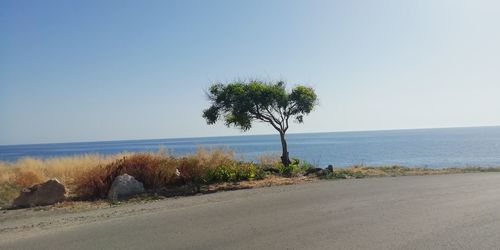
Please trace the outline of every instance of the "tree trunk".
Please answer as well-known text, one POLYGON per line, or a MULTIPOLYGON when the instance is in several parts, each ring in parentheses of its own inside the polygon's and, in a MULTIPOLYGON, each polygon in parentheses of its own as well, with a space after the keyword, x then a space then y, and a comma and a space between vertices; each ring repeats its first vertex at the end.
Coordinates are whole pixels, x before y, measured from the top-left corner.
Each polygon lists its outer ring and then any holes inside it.
POLYGON ((287 144, 285 137, 285 133, 284 132, 280 132, 280 135, 282 147, 282 154, 281 158, 283 165, 287 167, 289 166, 291 162, 289 158, 289 154, 287 144))

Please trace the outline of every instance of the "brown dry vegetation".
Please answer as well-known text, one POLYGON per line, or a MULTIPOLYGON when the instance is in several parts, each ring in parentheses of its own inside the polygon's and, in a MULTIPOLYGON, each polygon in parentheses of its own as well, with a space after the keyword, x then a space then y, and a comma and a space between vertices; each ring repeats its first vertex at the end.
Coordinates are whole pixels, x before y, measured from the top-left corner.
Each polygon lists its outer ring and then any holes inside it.
POLYGON ((161 150, 156 153, 123 153, 109 156, 95 155, 97 154, 46 159, 24 158, 12 163, 0 162, 0 207, 6 207, 17 196, 22 189, 50 179, 55 178, 65 185, 71 197, 87 199, 101 198, 105 197, 115 177, 125 173, 133 176, 144 184, 145 188, 149 190, 156 190, 172 186, 191 185, 196 186, 199 191, 200 185, 228 181, 238 181, 262 178, 264 176, 258 165, 246 162, 234 160, 234 155, 232 151, 220 149, 208 150, 200 148, 195 154, 178 157, 173 157, 161 150), (175 174, 179 171, 180 175, 175 174))
POLYGON ((75 186, 82 177, 91 172, 94 167, 99 165, 108 164, 114 161, 130 154, 124 153, 114 155, 106 156, 95 154, 91 154, 43 159, 34 158, 30 157, 24 158, 12 163, 0 161, 0 207, 8 206, 13 199, 17 196, 22 189, 30 186, 53 178, 57 179, 66 185, 70 194, 75 188, 75 186))
MULTIPOLYGON (((123 157, 107 164, 98 164, 80 174, 72 183, 74 194, 79 197, 84 198, 101 198, 105 197, 115 177, 125 173, 135 177, 138 180, 143 183, 145 188, 149 190, 156 190, 171 186, 177 186, 185 184, 201 184, 211 182, 210 175, 212 171, 221 166, 237 166, 236 171, 242 168, 246 164, 234 161, 232 152, 220 149, 210 151, 203 149, 199 149, 196 154, 179 157, 170 156, 164 153, 139 153, 123 157)), ((247 179, 242 175, 240 180, 247 179)))
POLYGON ((275 155, 262 155, 257 163, 248 162, 235 160, 232 151, 220 149, 212 150, 207 150, 200 148, 195 154, 178 157, 174 157, 161 150, 156 153, 123 153, 107 156, 92 154, 77 156, 52 158, 48 159, 24 158, 12 163, 0 162, 0 207, 7 207, 23 188, 54 178, 62 182, 67 188, 69 196, 78 199, 92 199, 105 197, 112 183, 116 176, 126 173, 133 176, 144 184, 145 188, 153 193, 178 195, 183 193, 188 194, 221 190, 248 188, 260 186, 291 184, 299 182, 314 180, 318 178, 331 179, 357 178, 390 176, 480 172, 500 172, 500 168, 482 168, 478 167, 434 169, 424 168, 411 168, 399 166, 378 167, 360 166, 355 166, 347 168, 336 168, 331 171, 322 171, 316 175, 312 174, 308 177, 301 177, 314 166, 297 160, 289 169, 285 169, 280 162, 280 158, 275 155))
POLYGON ((120 158, 121 158, 131 154, 122 153, 120 154, 106 156, 95 154, 91 154, 75 156, 62 157, 43 159, 29 157, 21 159, 13 163, 3 162, 0 161, 0 181, 9 181, 24 186, 28 186, 47 179, 56 178, 67 185, 72 183, 83 173, 87 172, 95 166, 104 164, 108 164, 120 158))

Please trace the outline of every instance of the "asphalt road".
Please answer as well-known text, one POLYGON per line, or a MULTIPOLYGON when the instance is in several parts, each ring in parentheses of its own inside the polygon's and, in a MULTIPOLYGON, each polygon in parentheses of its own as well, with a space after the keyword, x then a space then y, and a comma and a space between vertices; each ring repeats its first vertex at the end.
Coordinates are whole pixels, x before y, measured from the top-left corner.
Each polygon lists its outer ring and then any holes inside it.
POLYGON ((163 200, 165 207, 152 212, 80 225, 67 226, 31 235, 15 240, 0 242, 0 249, 500 249, 500 173, 460 174, 434 176, 383 178, 337 181, 323 181, 315 183, 219 193, 195 197, 163 200))

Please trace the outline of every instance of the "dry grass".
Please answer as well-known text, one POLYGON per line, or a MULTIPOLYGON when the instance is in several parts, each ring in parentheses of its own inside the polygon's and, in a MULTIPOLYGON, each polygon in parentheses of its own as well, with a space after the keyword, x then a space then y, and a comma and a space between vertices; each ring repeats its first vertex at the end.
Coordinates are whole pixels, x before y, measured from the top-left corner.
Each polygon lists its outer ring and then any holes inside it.
POLYGON ((106 164, 99 164, 83 172, 72 182, 75 195, 82 198, 101 198, 105 197, 114 179, 118 176, 127 173, 143 183, 146 189, 155 190, 166 187, 186 184, 197 184, 207 182, 207 173, 212 169, 225 163, 233 162, 234 152, 221 149, 207 150, 200 147, 195 154, 181 157, 174 157, 169 155, 162 151, 155 154, 151 153, 140 153, 122 157, 106 164))
POLYGON ((100 164, 86 171, 73 181, 75 195, 81 198, 102 198, 106 197, 108 191, 116 177, 123 174, 129 174, 144 184, 145 188, 150 189, 156 189, 170 184, 176 175, 176 168, 170 164, 175 159, 171 157, 163 157, 159 155, 147 153, 139 153, 121 158, 107 164, 100 164))
POLYGON ((333 179, 344 176, 357 178, 370 177, 402 176, 415 175, 424 175, 447 174, 469 173, 486 172, 500 172, 500 167, 475 167, 453 168, 436 168, 438 169, 415 167, 407 167, 395 165, 393 166, 372 166, 356 165, 351 167, 334 169, 333 173, 333 179))
POLYGON ((0 162, 0 181, 7 181, 16 183, 24 187, 32 185, 41 181, 44 181, 52 178, 56 178, 63 183, 70 186, 80 175, 88 171, 97 165, 110 163, 129 154, 122 153, 120 154, 105 156, 96 154, 92 154, 44 159, 32 158, 30 157, 24 158, 12 163, 0 162))
POLYGON ((0 207, 7 206, 19 193, 22 189, 53 178, 57 179, 67 186, 70 192, 74 189, 76 181, 84 175, 92 170, 96 166, 102 164, 108 164, 122 157, 130 154, 124 153, 106 156, 96 154, 92 154, 44 159, 33 158, 31 157, 23 158, 15 162, 0 162, 0 207))
MULTIPOLYGON (((241 169, 248 172, 248 164, 234 160, 234 153, 228 150, 220 149, 208 150, 201 148, 195 154, 178 157, 169 156, 164 149, 156 153, 123 153, 107 156, 93 154, 77 156, 52 158, 48 159, 24 158, 12 163, 0 162, 0 207, 5 206, 24 188, 53 178, 57 179, 66 186, 70 196, 81 198, 100 198, 105 197, 115 177, 125 173, 133 176, 144 184, 146 189, 153 190, 170 186, 187 184, 196 185, 205 184, 218 178, 210 178, 210 173, 214 174, 214 170, 221 166, 235 166, 235 171, 241 169), (176 175, 177 171, 181 172, 180 176, 176 175)), ((239 179, 246 179, 239 175, 239 179)))
POLYGON ((267 166, 272 167, 281 162, 281 159, 279 155, 275 154, 263 154, 258 157, 258 162, 263 166, 267 166))
MULTIPOLYGON (((219 189, 227 189, 265 185, 270 179, 281 184, 296 183, 299 179, 283 178, 283 171, 273 172, 277 174, 266 177, 264 169, 271 168, 281 169, 280 158, 275 155, 262 155, 257 164, 235 160, 233 151, 221 149, 209 150, 201 148, 194 154, 176 157, 167 154, 164 149, 156 153, 123 153, 106 156, 94 154, 46 159, 24 158, 12 163, 0 162, 0 207, 8 206, 22 189, 55 177, 64 184, 72 197, 89 199, 105 197, 112 183, 116 176, 126 173, 133 176, 144 184, 145 188, 149 190, 174 190, 174 187, 190 186, 198 188, 193 192, 200 192, 201 185, 216 184, 219 189)), ((500 168, 482 168, 478 167, 433 169, 425 168, 411 168, 399 166, 372 167, 360 165, 347 168, 333 169, 333 171, 323 171, 319 178, 334 179, 374 177, 390 176, 482 172, 500 172, 500 168)), ((296 171, 301 172, 293 176, 300 176, 313 167, 309 164, 297 164, 296 171)), ((310 180, 316 179, 315 175, 303 178, 310 180)))

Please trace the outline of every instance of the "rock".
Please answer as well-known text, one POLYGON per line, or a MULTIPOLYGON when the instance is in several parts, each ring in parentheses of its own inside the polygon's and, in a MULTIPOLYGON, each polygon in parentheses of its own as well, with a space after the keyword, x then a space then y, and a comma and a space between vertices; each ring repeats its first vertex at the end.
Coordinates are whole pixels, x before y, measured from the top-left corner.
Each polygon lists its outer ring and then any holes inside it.
POLYGON ((51 205, 60 202, 64 201, 66 197, 66 190, 64 185, 60 183, 57 179, 52 179, 44 183, 36 184, 32 186, 21 191, 20 195, 13 201, 12 206, 14 208, 18 208, 38 206, 51 205))
POLYGON ((143 183, 137 181, 134 177, 127 174, 123 174, 115 178, 108 193, 108 199, 125 199, 130 197, 144 192, 144 188, 143 183))
POLYGON ((327 169, 329 170, 327 171, 333 172, 333 165, 328 165, 327 169))
POLYGON ((319 176, 325 176, 331 173, 328 169, 323 169, 321 170, 316 172, 316 175, 319 176))
POLYGON ((319 175, 323 170, 322 168, 314 168, 310 167, 312 168, 307 169, 305 173, 305 176, 307 176, 311 174, 315 174, 319 175))

